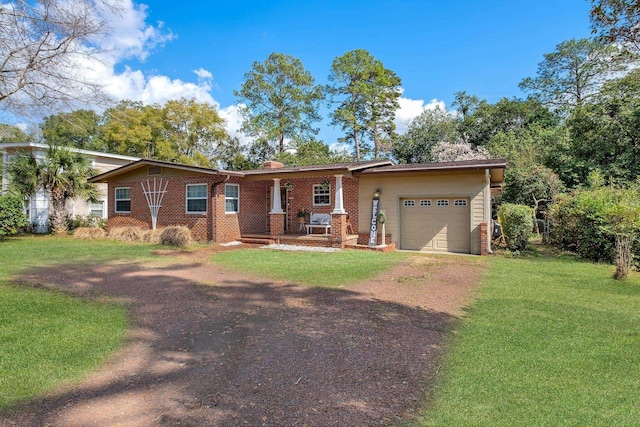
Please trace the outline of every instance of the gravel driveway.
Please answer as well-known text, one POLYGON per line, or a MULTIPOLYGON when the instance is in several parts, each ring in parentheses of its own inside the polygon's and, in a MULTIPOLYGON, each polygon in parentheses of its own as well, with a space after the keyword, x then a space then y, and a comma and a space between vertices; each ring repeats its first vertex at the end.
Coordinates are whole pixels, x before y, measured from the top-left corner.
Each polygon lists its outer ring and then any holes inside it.
POLYGON ((132 327, 123 348, 104 365, 79 384, 64 386, 42 399, 13 409, 2 418, 4 426, 151 426, 155 425, 206 426, 337 426, 398 425, 411 419, 426 400, 450 326, 471 299, 484 265, 477 257, 431 257, 419 254, 379 277, 338 290, 317 289, 226 271, 205 261, 218 247, 176 257, 169 262, 144 265, 131 263, 46 269, 21 277, 21 281, 44 287, 52 287, 87 298, 119 300, 130 308, 132 327))

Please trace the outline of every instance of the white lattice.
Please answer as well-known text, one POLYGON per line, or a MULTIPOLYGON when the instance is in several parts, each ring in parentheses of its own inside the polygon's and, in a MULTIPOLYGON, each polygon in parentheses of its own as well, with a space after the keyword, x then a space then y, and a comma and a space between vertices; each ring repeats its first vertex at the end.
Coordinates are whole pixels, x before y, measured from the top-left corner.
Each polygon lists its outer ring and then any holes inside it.
POLYGON ((162 205, 162 201, 168 185, 168 181, 164 181, 161 177, 158 181, 154 177, 153 182, 153 189, 150 182, 147 178, 147 189, 144 185, 144 182, 140 182, 149 207, 152 219, 152 229, 156 230, 157 219, 159 211, 162 205))

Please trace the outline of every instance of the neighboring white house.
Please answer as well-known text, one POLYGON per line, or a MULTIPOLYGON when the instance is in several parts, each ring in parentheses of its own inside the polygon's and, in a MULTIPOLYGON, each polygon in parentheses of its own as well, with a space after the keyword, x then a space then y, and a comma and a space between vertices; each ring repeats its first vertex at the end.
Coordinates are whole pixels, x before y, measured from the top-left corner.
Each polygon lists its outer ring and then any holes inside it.
MULTIPOLYGON (((9 179, 5 166, 13 156, 22 151, 31 152, 37 158, 42 158, 50 146, 46 144, 29 142, 0 144, 0 151, 2 155, 2 195, 8 190, 9 179)), ((46 232, 48 228, 49 208, 49 198, 42 190, 25 202, 25 209, 35 232, 46 232)), ((100 173, 104 173, 132 162, 139 160, 140 158, 115 154, 85 150, 69 147, 69 150, 85 154, 91 159, 92 165, 100 173)), ((83 200, 73 200, 68 202, 67 211, 71 216, 93 214, 105 218, 107 217, 107 184, 97 184, 100 199, 95 203, 88 203, 83 200)))

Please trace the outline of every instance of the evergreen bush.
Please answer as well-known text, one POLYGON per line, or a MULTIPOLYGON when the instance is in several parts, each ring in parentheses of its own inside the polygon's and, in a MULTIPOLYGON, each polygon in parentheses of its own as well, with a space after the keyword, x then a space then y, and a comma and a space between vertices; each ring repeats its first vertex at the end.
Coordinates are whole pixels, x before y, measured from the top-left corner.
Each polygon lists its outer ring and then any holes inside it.
POLYGON ((0 196, 0 239, 6 236, 17 234, 20 229, 27 226, 28 222, 28 218, 24 213, 24 208, 22 199, 18 196, 0 196))
POLYGON ((500 206, 499 211, 499 216, 506 242, 507 248, 512 251, 521 251, 525 249, 529 239, 533 233, 533 211, 530 206, 506 203, 500 206))

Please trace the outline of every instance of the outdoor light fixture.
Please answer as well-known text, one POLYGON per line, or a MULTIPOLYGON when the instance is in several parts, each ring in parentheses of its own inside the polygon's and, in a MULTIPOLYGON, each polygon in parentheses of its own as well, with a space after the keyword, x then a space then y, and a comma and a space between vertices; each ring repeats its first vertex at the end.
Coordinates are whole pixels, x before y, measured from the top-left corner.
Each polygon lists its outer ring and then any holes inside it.
POLYGON ((380 189, 376 189, 375 193, 374 191, 374 196, 375 198, 379 198, 381 194, 381 190, 380 189))

